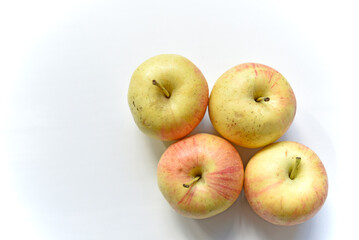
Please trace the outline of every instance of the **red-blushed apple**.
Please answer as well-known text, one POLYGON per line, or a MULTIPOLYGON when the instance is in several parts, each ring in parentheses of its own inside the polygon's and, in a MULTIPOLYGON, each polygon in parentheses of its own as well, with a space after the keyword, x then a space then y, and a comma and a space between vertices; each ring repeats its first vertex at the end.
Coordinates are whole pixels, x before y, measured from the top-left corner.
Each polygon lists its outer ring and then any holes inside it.
POLYGON ((209 115, 214 128, 225 138, 238 145, 249 148, 256 148, 265 146, 275 141, 285 133, 291 124, 294 118, 296 110, 296 99, 292 89, 287 80, 276 70, 266 65, 255 63, 244 63, 236 66, 230 69, 221 76, 216 82, 211 92, 209 103, 209 115))
POLYGON ((246 167, 244 185, 245 195, 252 209, 261 217, 269 222, 278 225, 292 225, 299 224, 311 218, 317 213, 324 203, 326 199, 328 191, 328 183, 326 171, 319 157, 309 148, 297 142, 286 141, 271 144, 258 152, 251 158, 246 167))
POLYGON ((207 82, 200 70, 190 61, 186 58, 175 54, 162 54, 151 58, 142 63, 134 72, 131 79, 128 92, 128 103, 133 117, 140 130, 151 136, 165 141, 179 139, 190 133, 201 121, 207 109, 209 92, 207 82))
POLYGON ((163 154, 158 164, 158 168, 157 172, 159 188, 163 195, 172 207, 179 213, 187 217, 198 219, 208 218, 224 211, 232 205, 238 197, 242 189, 244 173, 242 161, 240 156, 236 149, 227 141, 220 137, 208 134, 200 133, 181 140, 171 145, 163 154))

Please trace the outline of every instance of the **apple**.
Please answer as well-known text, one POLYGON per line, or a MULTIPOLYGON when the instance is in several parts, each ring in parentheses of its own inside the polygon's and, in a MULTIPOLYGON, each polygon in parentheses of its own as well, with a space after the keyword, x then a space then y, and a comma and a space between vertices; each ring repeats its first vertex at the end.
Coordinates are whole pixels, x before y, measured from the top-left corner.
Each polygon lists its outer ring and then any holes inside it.
POLYGON ((140 130, 151 136, 165 141, 179 139, 190 133, 200 122, 205 114, 208 103, 208 98, 209 92, 207 82, 200 70, 190 61, 184 57, 173 54, 161 54, 153 57, 147 60, 138 67, 134 72, 131 79, 128 91, 128 103, 133 117, 140 130))
POLYGON ((165 198, 176 211, 184 216, 191 218, 200 219, 211 217, 224 211, 231 206, 238 197, 243 187, 243 177, 244 173, 242 161, 240 155, 231 143, 220 137, 209 134, 200 133, 181 140, 171 145, 163 154, 158 164, 158 168, 157 172, 159 188, 165 198))
POLYGON ((277 225, 292 225, 299 224, 311 218, 317 213, 324 203, 326 199, 328 191, 328 181, 326 171, 319 157, 309 148, 297 142, 285 141, 271 144, 258 152, 250 159, 246 167, 244 185, 245 195, 252 209, 261 217, 267 221, 277 225))
POLYGON ((209 99, 209 115, 214 128, 225 138, 238 145, 249 148, 258 148, 269 144, 275 141, 285 133, 291 124, 294 118, 296 110, 296 99, 291 87, 285 78, 278 72, 272 68, 261 64, 253 63, 245 63, 234 67, 225 72, 215 83, 209 99))

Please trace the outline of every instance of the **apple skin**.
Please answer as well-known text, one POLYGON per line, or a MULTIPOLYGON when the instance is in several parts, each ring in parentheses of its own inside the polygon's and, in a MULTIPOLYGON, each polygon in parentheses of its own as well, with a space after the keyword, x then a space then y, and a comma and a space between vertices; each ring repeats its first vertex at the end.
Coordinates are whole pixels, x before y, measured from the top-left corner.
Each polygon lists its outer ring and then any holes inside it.
POLYGON ((291 124, 294 118, 296 110, 296 99, 291 87, 285 78, 278 72, 272 68, 262 64, 252 63, 244 63, 236 66, 230 69, 221 76, 216 82, 211 92, 209 103, 209 115, 214 128, 225 138, 238 145, 249 148, 256 148, 265 146, 275 141, 285 133, 291 124), (255 101, 260 97, 269 97, 269 101, 255 101))
POLYGON ((147 60, 138 67, 134 72, 131 79, 128 92, 128 104, 134 119, 137 125, 144 133, 156 138, 167 141, 179 139, 190 133, 200 122, 205 114, 208 103, 208 97, 209 93, 207 81, 199 69, 190 61, 186 58, 179 55, 171 54, 161 54, 153 57, 147 60), (162 90, 153 84, 153 79, 162 84, 171 95, 168 99, 162 90))
POLYGON ((309 148, 299 143, 289 141, 285 141, 271 144, 258 152, 251 158, 246 167, 244 185, 245 195, 252 209, 261 217, 267 221, 277 225, 283 225, 285 226, 299 224, 313 217, 319 210, 325 202, 328 192, 328 181, 326 171, 319 157, 309 148), (292 180, 289 176, 296 156, 302 157, 296 177, 292 180))
POLYGON ((176 211, 184 216, 191 218, 200 219, 211 217, 224 211, 232 205, 238 197, 242 189, 243 185, 244 172, 241 158, 239 154, 232 144, 220 137, 208 134, 200 133, 181 140, 171 145, 163 154, 158 164, 157 177, 158 175, 158 186, 163 195, 169 203, 176 211), (184 188, 183 184, 191 181, 200 174, 200 179, 188 188, 184 188))

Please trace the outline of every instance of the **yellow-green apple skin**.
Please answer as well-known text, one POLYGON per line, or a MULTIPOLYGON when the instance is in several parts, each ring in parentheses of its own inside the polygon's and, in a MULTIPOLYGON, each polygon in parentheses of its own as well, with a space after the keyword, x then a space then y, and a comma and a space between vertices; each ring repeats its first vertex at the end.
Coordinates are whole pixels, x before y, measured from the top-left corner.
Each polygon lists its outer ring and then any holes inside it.
POLYGON ((153 57, 147 60, 138 67, 134 72, 131 79, 128 91, 128 102, 131 112, 136 123, 140 130, 151 136, 165 141, 179 139, 190 133, 200 122, 205 114, 208 103, 208 98, 209 92, 207 82, 200 70, 189 60, 183 56, 172 54, 161 54, 153 57), (153 84, 153 80, 159 83, 169 92, 170 96, 166 96, 161 88, 153 84))
POLYGON ((279 72, 268 66, 256 63, 246 63, 235 66, 226 72, 216 81, 211 93, 209 103, 209 115, 214 128, 225 138, 238 145, 249 148, 258 148, 269 144, 275 141, 285 133, 291 124, 294 118, 296 110, 296 99, 292 89, 288 82, 279 72))
POLYGON ((294 225, 299 224, 313 217, 319 210, 325 202, 328 192, 328 180, 325 168, 317 155, 309 148, 299 143, 289 141, 285 141, 271 144, 259 151, 251 158, 246 167, 244 185, 245 195, 252 209, 261 217, 267 221, 277 225, 294 225), (291 180, 290 175, 297 157, 301 158, 296 176, 291 180))
POLYGON ((157 172, 159 188, 165 198, 169 203, 178 213, 190 218, 201 219, 211 217, 224 211, 232 205, 238 197, 242 189, 243 185, 244 172, 241 157, 235 148, 226 140, 220 137, 208 134, 201 133, 183 139, 171 145, 163 154, 158 164, 158 168, 157 172), (201 177, 196 181, 197 176, 201 177), (187 183, 187 187, 183 186, 187 183))

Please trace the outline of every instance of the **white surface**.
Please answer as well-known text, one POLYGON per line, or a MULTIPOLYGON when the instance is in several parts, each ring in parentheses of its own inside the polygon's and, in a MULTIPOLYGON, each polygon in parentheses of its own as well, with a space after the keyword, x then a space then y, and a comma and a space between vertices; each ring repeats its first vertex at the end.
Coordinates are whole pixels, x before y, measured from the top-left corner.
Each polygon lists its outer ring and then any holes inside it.
MULTIPOLYGON (((340 239, 351 239, 354 235, 354 221, 358 213, 358 197, 353 194, 357 188, 358 157, 355 153, 358 131, 358 119, 354 105, 358 100, 357 88, 358 38, 357 24, 359 19, 354 2, 307 1, 179 1, 9 1, 0 4, 0 92, 1 127, 0 142, 0 239, 179 239, 340 239), (146 59, 161 53, 176 53, 187 57, 199 67, 206 77, 211 89, 216 79, 225 71, 236 64, 252 61, 266 64, 280 71, 289 81, 297 97, 297 114, 292 126, 282 139, 298 141, 310 147, 321 157, 329 175, 329 195, 323 208, 315 217, 302 225, 291 227, 278 227, 261 220, 250 208, 243 193, 231 208, 222 214, 206 220, 192 220, 181 217, 172 210, 158 190, 156 179, 156 165, 167 144, 151 139, 140 132, 133 121, 127 103, 127 89, 133 70, 146 59)), ((214 132, 207 114, 195 132, 214 132)), ((238 148, 245 164, 256 150, 238 148)))

